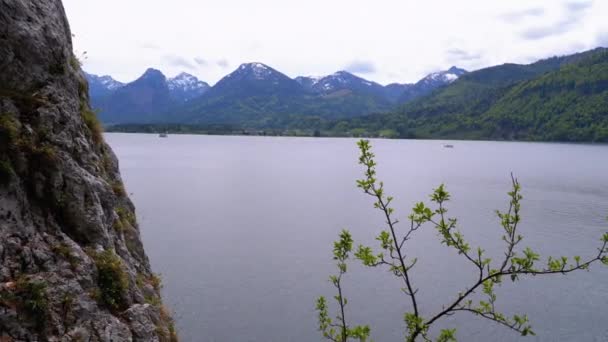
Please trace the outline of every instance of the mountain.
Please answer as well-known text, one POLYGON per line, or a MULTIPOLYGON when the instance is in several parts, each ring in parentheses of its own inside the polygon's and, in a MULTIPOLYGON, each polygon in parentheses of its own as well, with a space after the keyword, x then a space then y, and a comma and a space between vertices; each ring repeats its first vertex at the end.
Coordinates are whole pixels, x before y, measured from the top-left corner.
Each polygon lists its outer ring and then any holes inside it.
POLYGON ((107 96, 120 87, 124 86, 124 84, 120 82, 115 80, 110 76, 106 75, 102 76, 93 75, 85 72, 84 74, 87 81, 89 85, 89 96, 94 107, 99 105, 98 101, 102 98, 107 96))
POLYGON ((339 71, 335 73, 321 78, 312 84, 311 89, 315 93, 327 95, 342 90, 347 90, 359 93, 380 96, 384 96, 384 87, 379 84, 364 79, 345 71, 339 71))
MULTIPOLYGON (((600 48, 575 54, 544 59, 528 64, 507 63, 471 72, 455 67, 430 74, 414 84, 395 83, 383 86, 344 71, 321 77, 301 76, 293 79, 262 63, 245 63, 201 95, 186 102, 166 105, 164 111, 148 116, 149 122, 182 125, 196 125, 206 129, 214 125, 228 131, 240 128, 319 130, 335 135, 379 135, 387 137, 422 138, 496 139, 579 141, 608 141, 607 49, 600 48)), ((135 123, 145 123, 146 116, 140 116, 135 123)), ((164 108, 158 104, 150 108, 164 108)))
POLYGON ((415 84, 408 84, 392 83, 385 86, 384 89, 385 97, 390 101, 394 103, 400 102, 399 100, 405 93, 411 91, 415 84))
POLYGON ((234 71, 223 78, 211 88, 205 97, 207 100, 218 97, 234 96, 238 98, 269 95, 272 96, 300 96, 305 94, 304 88, 299 83, 280 72, 264 64, 255 62, 242 64, 234 71))
POLYGON ((410 101, 414 99, 428 94, 438 88, 448 85, 466 73, 468 71, 455 67, 453 67, 448 70, 437 72, 430 74, 415 84, 404 84, 394 83, 384 86, 364 79, 345 71, 340 71, 328 76, 320 77, 314 77, 310 76, 306 77, 301 76, 294 79, 306 89, 314 93, 326 95, 348 91, 363 95, 375 97, 376 101, 384 102, 387 101, 392 104, 402 104, 410 101))
POLYGON ((170 92, 167 80, 163 73, 158 70, 150 68, 138 79, 121 87, 116 89, 106 97, 101 98, 93 102, 98 104, 99 114, 100 119, 106 124, 125 123, 148 122, 153 121, 156 114, 170 108, 175 102, 170 92))
POLYGON ((403 104, 431 93, 432 92, 437 89, 448 85, 467 73, 467 71, 454 66, 447 70, 431 73, 413 85, 404 85, 405 88, 402 94, 398 97, 396 102, 403 104))
POLYGON ((163 73, 158 70, 150 68, 139 78, 131 83, 125 84, 115 81, 109 76, 98 76, 91 74, 85 74, 89 84, 89 94, 93 107, 100 111, 100 119, 106 124, 151 122, 156 120, 159 114, 202 95, 211 88, 208 84, 187 73, 182 73, 172 78, 167 79, 163 73))
POLYGON ((265 64, 255 62, 242 64, 236 70, 224 77, 199 98, 175 110, 177 116, 167 120, 189 123, 237 123, 255 121, 264 116, 290 113, 300 99, 304 98, 308 94, 299 83, 265 64))
POLYGON ((266 128, 270 127, 277 128, 310 124, 322 120, 354 117, 388 110, 393 106, 383 96, 383 87, 346 72, 339 72, 316 80, 310 77, 300 77, 293 79, 262 63, 244 63, 233 72, 223 78, 202 96, 173 111, 176 115, 169 118, 181 123, 196 124, 238 124, 248 127, 266 128))
POLYGON ((449 84, 453 82, 463 75, 467 73, 467 71, 453 66, 450 69, 443 71, 431 73, 415 84, 420 87, 435 88, 449 84))
POLYGON ((406 84, 394 83, 384 86, 364 79, 345 71, 340 71, 328 76, 320 77, 298 77, 294 79, 306 89, 314 93, 327 95, 333 93, 346 90, 348 91, 375 97, 381 101, 387 101, 393 104, 402 104, 410 101, 414 99, 428 94, 436 89, 450 84, 461 76, 467 73, 466 70, 455 67, 451 67, 450 69, 429 74, 424 78, 414 84, 406 84))
POLYGON ((211 87, 205 82, 201 81, 194 76, 184 72, 183 72, 175 77, 167 79, 167 84, 172 98, 179 102, 185 102, 200 96, 206 92, 211 87))
POLYGON ((427 96, 415 99, 392 113, 369 116, 351 121, 347 124, 341 124, 341 129, 348 130, 357 129, 369 132, 392 130, 395 135, 403 137, 434 138, 499 139, 577 141, 608 141, 608 49, 601 48, 568 56, 548 58, 528 65, 506 64, 483 69, 462 75, 448 86, 441 88, 427 96))
POLYGON ((311 76, 299 76, 294 79, 294 80, 304 87, 307 90, 312 92, 313 90, 313 86, 323 77, 311 76))
POLYGON ((149 69, 140 79, 125 85, 115 81, 108 76, 87 75, 90 82, 90 95, 93 105, 101 111, 100 116, 105 124, 141 123, 220 124, 234 124, 254 127, 308 125, 312 122, 353 117, 389 111, 396 105, 423 95, 452 81, 465 71, 454 67, 448 71, 432 74, 415 84, 391 84, 386 87, 342 70, 323 77, 297 77, 293 79, 263 63, 254 62, 243 64, 211 87, 206 83, 187 73, 182 73, 167 80, 159 70, 149 69))
POLYGON ((558 70, 545 74, 538 78, 520 83, 513 87, 492 106, 483 116, 483 128, 490 137, 497 139, 568 141, 587 141, 608 142, 608 49, 604 49, 573 63, 565 64, 558 70))

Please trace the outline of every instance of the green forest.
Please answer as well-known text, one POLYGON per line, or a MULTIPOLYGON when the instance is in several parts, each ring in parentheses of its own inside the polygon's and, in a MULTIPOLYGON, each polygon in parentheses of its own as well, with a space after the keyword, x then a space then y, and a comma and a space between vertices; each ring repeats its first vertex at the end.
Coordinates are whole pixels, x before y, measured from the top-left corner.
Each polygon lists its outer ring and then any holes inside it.
POLYGON ((380 114, 336 122, 325 122, 324 130, 337 133, 349 131, 359 135, 411 138, 483 139, 502 140, 608 142, 608 50, 598 49, 593 51, 564 58, 554 58, 527 65, 503 65, 478 71, 465 75, 451 85, 388 114, 380 114))

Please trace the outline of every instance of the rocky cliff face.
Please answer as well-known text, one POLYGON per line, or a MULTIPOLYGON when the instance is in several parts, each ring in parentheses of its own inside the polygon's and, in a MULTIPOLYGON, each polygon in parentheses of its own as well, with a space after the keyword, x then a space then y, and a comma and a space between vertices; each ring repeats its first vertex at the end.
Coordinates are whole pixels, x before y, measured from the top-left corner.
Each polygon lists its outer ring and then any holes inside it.
POLYGON ((176 339, 169 313, 162 307, 159 291, 159 280, 152 272, 141 242, 133 206, 124 190, 115 156, 103 139, 99 125, 89 105, 87 83, 72 50, 70 29, 60 0, 0 0, 0 341, 172 341, 176 339))

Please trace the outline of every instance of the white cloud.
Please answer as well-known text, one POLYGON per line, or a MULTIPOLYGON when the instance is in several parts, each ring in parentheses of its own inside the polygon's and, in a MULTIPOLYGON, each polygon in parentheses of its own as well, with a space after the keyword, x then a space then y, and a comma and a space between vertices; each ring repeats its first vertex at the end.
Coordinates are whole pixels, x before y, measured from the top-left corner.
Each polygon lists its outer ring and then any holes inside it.
MULTIPOLYGON (((167 55, 163 56, 162 61, 168 65, 173 67, 182 68, 190 70, 192 70, 196 69, 196 66, 188 59, 183 57, 172 55, 167 55)), ((198 65, 198 60, 196 62, 198 65)))
POLYGON ((364 61, 356 60, 344 67, 345 70, 350 72, 352 73, 367 74, 371 74, 375 72, 376 72, 376 68, 373 62, 368 61, 364 61))
POLYGON ((191 71, 203 80, 213 83, 239 64, 251 61, 263 62, 291 76, 331 74, 355 61, 363 61, 374 67, 364 77, 383 84, 394 82, 413 82, 424 76, 425 71, 447 68, 453 64, 470 69, 508 62, 526 62, 531 58, 540 58, 567 53, 576 46, 586 49, 596 47, 599 32, 608 32, 608 22, 604 19, 608 10, 608 1, 521 0, 499 1, 471 0, 452 1, 438 0, 386 0, 379 2, 364 0, 316 0, 298 1, 272 0, 174 0, 170 2, 158 0, 107 0, 103 1, 63 0, 75 37, 75 50, 88 52, 89 57, 84 67, 92 73, 112 75, 123 82, 133 80, 149 67, 157 67, 171 77, 187 68, 184 63, 172 63, 165 56, 179 56, 197 68, 191 71), (203 66, 194 59, 202 55, 208 63, 203 66))
POLYGON ((208 64, 207 60, 206 60, 203 58, 199 57, 195 57, 194 60, 199 66, 206 66, 208 64))
POLYGON ((229 63, 227 59, 221 59, 216 62, 217 66, 218 66, 223 69, 229 67, 230 64, 229 63))
POLYGON ((504 13, 498 17, 508 22, 519 22, 528 18, 533 17, 539 17, 545 14, 544 8, 540 7, 536 7, 534 8, 530 8, 521 10, 517 10, 510 12, 504 13))
POLYGON ((563 10, 563 15, 558 21, 551 23, 529 28, 522 32, 521 36, 525 39, 536 40, 545 38, 550 36, 559 35, 575 30, 582 22, 584 20, 587 13, 587 9, 591 8, 593 1, 575 1, 573 2, 565 2, 563 10))

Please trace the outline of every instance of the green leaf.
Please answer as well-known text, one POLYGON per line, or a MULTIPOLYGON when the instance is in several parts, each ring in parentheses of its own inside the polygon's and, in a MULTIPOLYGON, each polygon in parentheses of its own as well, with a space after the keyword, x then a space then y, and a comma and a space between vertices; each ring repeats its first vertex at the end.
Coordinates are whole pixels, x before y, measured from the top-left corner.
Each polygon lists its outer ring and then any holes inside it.
POLYGON ((361 245, 359 245, 358 249, 355 254, 356 258, 362 261, 363 265, 368 266, 376 266, 376 265, 378 261, 377 257, 372 253, 372 249, 369 247, 365 247, 361 245))
POLYGON ((457 341, 455 336, 456 332, 456 329, 442 329, 440 334, 436 340, 438 342, 455 342, 457 341))
POLYGON ((347 230, 342 230, 339 237, 338 241, 334 242, 334 248, 333 252, 334 256, 334 259, 342 261, 346 260, 348 257, 348 253, 352 251, 353 240, 350 234, 347 230))

